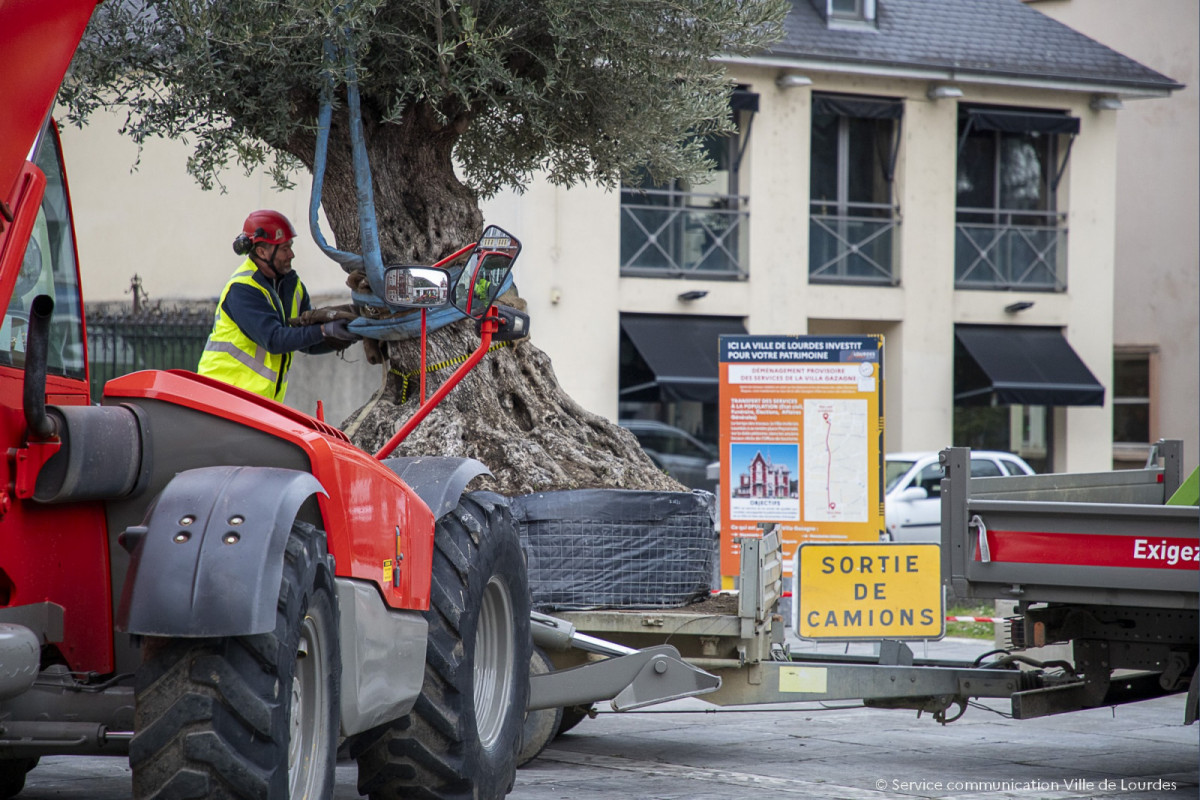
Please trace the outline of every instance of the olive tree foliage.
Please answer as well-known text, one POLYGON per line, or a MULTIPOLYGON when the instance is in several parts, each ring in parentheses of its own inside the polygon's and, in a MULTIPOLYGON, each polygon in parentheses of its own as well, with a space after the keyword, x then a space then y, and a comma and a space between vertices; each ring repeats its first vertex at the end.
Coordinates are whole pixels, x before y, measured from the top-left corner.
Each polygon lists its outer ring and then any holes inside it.
MULTIPOLYGON (((758 51, 777 34, 789 0, 107 0, 100 4, 59 100, 80 125, 95 108, 126 109, 124 132, 140 143, 151 137, 183 139, 192 146, 188 169, 204 187, 216 186, 226 168, 270 169, 281 185, 299 164, 313 169, 318 115, 326 85, 334 107, 322 204, 339 249, 358 251, 361 238, 347 116, 347 66, 353 66, 361 99, 361 121, 372 174, 381 255, 386 263, 432 263, 476 239, 483 225, 478 201, 506 187, 522 190, 537 174, 560 186, 587 182, 613 188, 627 175, 644 175, 656 182, 697 176, 709 167, 697 137, 731 130, 728 79, 714 57, 758 51)), ((437 453, 480 458, 496 476, 491 487, 508 494, 582 487, 682 488, 653 465, 627 431, 582 408, 560 389, 546 355, 525 340, 491 354, 431 414, 395 454, 437 453)), ((421 364, 419 346, 411 340, 383 342, 377 353, 388 365, 382 389, 343 426, 355 442, 368 450, 379 447, 420 402, 405 380, 421 364)), ((459 360, 479 342, 470 322, 440 328, 429 344, 430 363, 459 360)), ((431 393, 449 370, 429 375, 431 393)))
POLYGON ((329 61, 326 41, 346 49, 357 74, 366 144, 374 176, 383 256, 391 262, 428 263, 472 239, 482 224, 477 202, 508 186, 521 191, 537 173, 559 186, 588 182, 611 188, 638 169, 655 181, 696 176, 709 168, 696 135, 730 130, 727 78, 714 56, 753 53, 778 34, 788 0, 257 0, 109 0, 100 4, 59 99, 78 125, 99 107, 127 111, 123 132, 140 143, 150 136, 183 139, 193 147, 188 169, 203 187, 218 186, 223 169, 269 169, 282 186, 297 164, 313 166, 316 118, 323 84, 332 79, 337 87, 323 205, 340 247, 357 250, 358 227, 345 105, 345 61, 329 61))

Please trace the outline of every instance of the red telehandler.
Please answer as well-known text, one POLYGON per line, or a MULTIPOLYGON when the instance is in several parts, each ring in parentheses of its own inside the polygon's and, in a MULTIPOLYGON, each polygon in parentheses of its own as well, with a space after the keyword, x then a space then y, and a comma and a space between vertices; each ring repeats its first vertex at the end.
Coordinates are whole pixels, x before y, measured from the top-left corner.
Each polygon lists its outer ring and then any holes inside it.
MULTIPOLYGON (((517 532, 504 497, 464 489, 486 467, 469 459, 393 458, 363 452, 325 422, 236 388, 182 370, 138 372, 108 382, 101 398, 89 397, 86 336, 68 188, 50 106, 97 0, 0 0, 0 47, 6 67, 0 90, 0 296, 5 302, 0 337, 0 430, 6 451, 0 484, 0 799, 16 796, 42 754, 128 754, 135 798, 331 798, 336 754, 343 744, 359 764, 359 790, 375 798, 403 796, 499 798, 511 790, 529 687, 529 592, 517 532)), ((516 239, 491 226, 469 256, 456 285, 440 267, 392 268, 388 274, 390 304, 423 309, 450 302, 478 322, 482 343, 468 369, 494 340, 515 335, 506 312, 492 302, 520 248, 516 239)))

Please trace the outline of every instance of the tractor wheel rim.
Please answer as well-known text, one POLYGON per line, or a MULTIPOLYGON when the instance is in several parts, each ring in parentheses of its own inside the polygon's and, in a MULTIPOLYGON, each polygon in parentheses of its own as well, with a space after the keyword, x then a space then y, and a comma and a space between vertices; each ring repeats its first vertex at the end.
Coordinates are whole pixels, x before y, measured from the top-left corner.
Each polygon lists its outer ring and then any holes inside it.
POLYGON ((323 711, 327 703, 324 670, 324 631, 312 615, 306 615, 301 625, 300 640, 292 683, 290 723, 288 750, 289 795, 296 798, 316 796, 323 766, 328 755, 320 751, 328 740, 329 719, 323 711))
POLYGON ((493 576, 485 587, 476 634, 474 668, 474 697, 477 727, 481 743, 485 748, 492 747, 501 736, 511 700, 514 671, 514 653, 513 604, 507 584, 497 576, 493 576))

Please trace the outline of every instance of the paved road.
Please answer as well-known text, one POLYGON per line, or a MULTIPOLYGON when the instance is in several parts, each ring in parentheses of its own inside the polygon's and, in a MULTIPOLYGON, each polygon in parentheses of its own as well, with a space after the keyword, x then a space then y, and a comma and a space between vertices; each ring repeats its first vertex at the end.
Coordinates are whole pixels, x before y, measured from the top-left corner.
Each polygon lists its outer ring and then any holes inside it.
MULTIPOLYGON (((1178 697, 1034 720, 1014 721, 1001 716, 1008 703, 992 702, 970 709, 961 720, 944 727, 911 711, 865 709, 849 703, 793 705, 719 711, 699 700, 686 700, 627 714, 601 713, 555 741, 539 759, 520 771, 511 800, 739 800, 743 798, 838 798, 842 800, 883 800, 887 798, 945 798, 949 800, 1064 800, 1074 798, 1117 800, 1159 800, 1200 797, 1198 728, 1182 726, 1182 697, 1178 697)), ((125 760, 46 758, 29 777, 24 800, 128 800, 129 774, 125 760)), ((335 800, 357 799, 354 764, 340 765, 335 800)))
POLYGON ((1098 710, 1044 720, 1015 721, 975 708, 946 728, 911 712, 796 706, 787 711, 703 713, 698 700, 671 704, 679 713, 604 714, 560 738, 539 760, 521 770, 512 800, 564 800, 568 798, 652 798, 659 800, 730 800, 734 798, 833 798, 863 800, 902 797, 966 800, 1093 798, 1152 800, 1200 797, 1197 781, 1197 730, 1174 723, 1183 707, 1176 702, 1155 701, 1112 710, 1098 710))

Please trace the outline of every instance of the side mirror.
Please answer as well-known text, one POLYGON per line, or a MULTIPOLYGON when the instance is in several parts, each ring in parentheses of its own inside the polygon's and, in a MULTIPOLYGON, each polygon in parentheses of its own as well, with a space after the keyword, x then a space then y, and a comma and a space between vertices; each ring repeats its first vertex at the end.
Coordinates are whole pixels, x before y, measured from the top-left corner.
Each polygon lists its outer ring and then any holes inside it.
POLYGON ((446 269, 438 267, 416 266, 390 266, 385 269, 385 278, 384 301, 392 306, 418 308, 432 308, 446 305, 449 301, 450 274, 446 269))
POLYGON ((908 502, 928 499, 929 496, 927 490, 921 487, 910 487, 899 493, 895 499, 899 501, 908 502))
POLYGON ((484 316, 499 294, 504 283, 521 248, 520 242, 513 236, 497 226, 488 226, 472 252, 455 285, 453 292, 453 306, 470 318, 479 319, 484 316))

